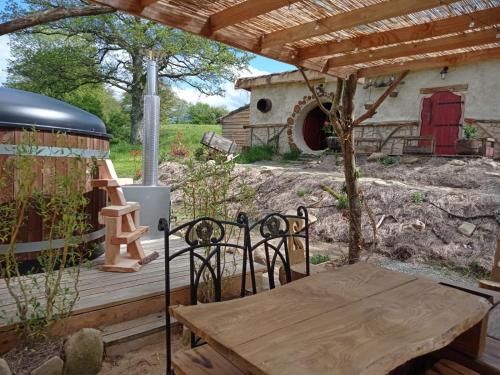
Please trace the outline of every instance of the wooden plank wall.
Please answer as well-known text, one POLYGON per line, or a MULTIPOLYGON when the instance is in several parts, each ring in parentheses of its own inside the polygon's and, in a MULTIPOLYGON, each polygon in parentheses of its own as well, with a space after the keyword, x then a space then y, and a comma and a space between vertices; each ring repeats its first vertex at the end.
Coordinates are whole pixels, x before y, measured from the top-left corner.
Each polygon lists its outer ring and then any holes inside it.
MULTIPOLYGON (((36 146, 46 146, 87 149, 105 151, 109 151, 109 143, 106 139, 74 134, 60 134, 38 131, 36 135, 36 146)), ((42 191, 48 194, 54 191, 54 173, 67 173, 72 164, 67 157, 44 157, 38 156, 32 167, 33 173, 35 174, 34 191, 38 192, 42 191)), ((92 232, 103 227, 98 222, 98 211, 107 204, 106 193, 99 189, 93 189, 90 184, 91 177, 88 173, 85 197, 90 200, 86 210, 89 217, 89 224, 93 226, 92 232)), ((19 233, 18 242, 32 242, 47 240, 48 228, 42 228, 42 220, 36 213, 34 208, 31 208, 26 223, 19 233)), ((7 171, 7 161, 13 156, 0 155, 0 173, 5 180, 0 195, 0 204, 11 201, 14 197, 18 188, 15 183, 17 175, 15 171, 13 175, 7 171)), ((0 128, 0 144, 8 144, 13 145, 26 143, 26 137, 21 129, 7 128, 0 128)), ((82 167, 90 162, 90 159, 84 159, 86 163, 82 163, 82 167)))
POLYGON ((235 141, 236 144, 241 147, 245 147, 249 146, 249 130, 242 127, 250 125, 249 124, 250 111, 248 107, 243 109, 232 114, 228 115, 221 121, 222 125, 222 134, 224 137, 235 141))

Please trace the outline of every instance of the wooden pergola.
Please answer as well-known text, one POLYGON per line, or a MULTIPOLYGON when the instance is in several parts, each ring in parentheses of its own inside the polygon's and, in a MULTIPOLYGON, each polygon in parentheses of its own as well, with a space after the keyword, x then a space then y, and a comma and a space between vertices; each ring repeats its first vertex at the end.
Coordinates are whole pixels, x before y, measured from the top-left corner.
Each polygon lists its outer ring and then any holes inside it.
POLYGON ((378 76, 410 70, 418 70, 500 58, 500 0, 270 0, 92 0, 131 14, 136 15, 244 50, 297 66, 341 77, 357 72, 358 77, 378 76))

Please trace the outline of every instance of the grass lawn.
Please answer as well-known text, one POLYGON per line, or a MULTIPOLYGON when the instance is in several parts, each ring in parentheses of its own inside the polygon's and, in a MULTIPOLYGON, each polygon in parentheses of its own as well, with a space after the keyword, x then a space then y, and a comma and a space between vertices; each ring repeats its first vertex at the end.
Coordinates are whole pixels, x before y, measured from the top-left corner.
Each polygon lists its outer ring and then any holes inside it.
MULTIPOLYGON (((165 155, 169 159, 179 159, 180 157, 172 155, 172 146, 176 147, 182 151, 187 151, 191 156, 197 148, 200 147, 200 141, 204 133, 208 131, 213 131, 221 135, 221 125, 204 125, 182 124, 170 124, 161 127, 160 132, 160 155, 165 155)), ((119 177, 134 177, 137 170, 142 171, 142 146, 132 145, 125 143, 111 144, 110 156, 119 177), (134 151, 136 151, 136 156, 134 161, 134 151)))

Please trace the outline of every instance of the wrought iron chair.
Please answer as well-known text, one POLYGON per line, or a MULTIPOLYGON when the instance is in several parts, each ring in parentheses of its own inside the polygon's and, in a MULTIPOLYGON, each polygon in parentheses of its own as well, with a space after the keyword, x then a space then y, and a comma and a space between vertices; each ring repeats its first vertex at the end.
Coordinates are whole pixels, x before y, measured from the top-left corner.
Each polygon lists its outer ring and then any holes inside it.
POLYGON ((275 280, 275 271, 278 257, 283 268, 286 283, 292 282, 292 251, 299 250, 302 258, 305 262, 305 270, 306 276, 310 276, 309 249, 309 221, 307 208, 299 205, 296 215, 272 213, 260 220, 250 226, 250 231, 257 228, 262 238, 253 243, 249 240, 248 243, 250 244, 248 258, 251 272, 254 273, 254 253, 256 249, 263 246, 265 254, 265 264, 269 278, 269 285, 270 289, 274 289, 276 285, 275 280), (301 244, 303 240, 303 247, 301 244))
MULTIPOLYGON (((207 217, 199 218, 170 230, 169 222, 165 219, 160 219, 158 229, 164 232, 165 262, 166 326, 167 374, 174 374, 172 367, 172 350, 170 316, 169 310, 171 289, 170 270, 170 262, 175 259, 184 256, 189 258, 190 293, 190 303, 195 306, 199 300, 199 293, 201 284, 207 291, 210 287, 210 302, 220 302, 222 298, 222 279, 224 278, 223 255, 227 249, 242 250, 241 279, 241 285, 240 296, 243 297, 246 293, 247 258, 249 245, 249 227, 247 215, 241 212, 237 218, 236 222, 217 220, 207 217), (184 239, 185 246, 171 254, 169 238, 172 235, 179 235, 184 239), (229 227, 243 232, 243 239, 242 244, 227 237, 229 227)), ((203 343, 200 339, 191 334, 191 347, 193 348, 203 343)), ((255 275, 253 271, 253 265, 251 265, 251 274, 252 292, 256 293, 255 275)))

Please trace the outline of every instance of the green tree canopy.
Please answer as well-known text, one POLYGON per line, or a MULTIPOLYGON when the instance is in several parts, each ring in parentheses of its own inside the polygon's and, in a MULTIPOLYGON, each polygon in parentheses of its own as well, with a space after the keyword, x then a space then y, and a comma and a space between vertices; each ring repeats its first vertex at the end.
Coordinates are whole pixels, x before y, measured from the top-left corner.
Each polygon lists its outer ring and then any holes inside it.
POLYGON ((217 119, 228 113, 227 109, 220 107, 213 107, 205 103, 199 102, 190 106, 187 111, 190 119, 190 123, 197 124, 217 124, 217 119))

